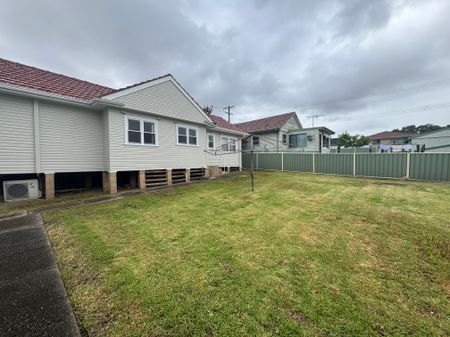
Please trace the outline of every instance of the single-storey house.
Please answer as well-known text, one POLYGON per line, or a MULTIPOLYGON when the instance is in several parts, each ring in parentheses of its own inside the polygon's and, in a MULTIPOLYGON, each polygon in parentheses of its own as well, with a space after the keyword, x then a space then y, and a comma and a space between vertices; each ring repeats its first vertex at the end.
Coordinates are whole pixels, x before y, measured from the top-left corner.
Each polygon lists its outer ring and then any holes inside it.
POLYGON ((315 152, 319 153, 323 152, 330 147, 331 136, 335 132, 325 127, 320 127, 304 128, 295 112, 292 112, 283 114, 241 123, 233 124, 240 130, 252 136, 245 138, 242 145, 244 150, 265 151, 273 152, 286 151, 315 152))
POLYGON ((105 192, 114 193, 121 187, 144 187, 188 181, 219 172, 220 167, 224 170, 239 170, 241 166, 240 140, 245 134, 234 127, 210 118, 172 75, 166 75, 120 89, 111 88, 3 59, 0 60, 0 187, 3 181, 23 179, 38 179, 41 191, 48 198, 53 198, 56 190, 85 187, 101 187, 105 192))
POLYGON ((408 144, 410 138, 416 135, 416 134, 412 132, 394 131, 385 131, 376 134, 370 135, 369 138, 372 145, 399 145, 408 144))
POLYGON ((423 145, 426 152, 450 152, 450 127, 446 127, 439 130, 434 131, 420 134, 416 136, 411 138, 411 143, 415 151, 418 145, 421 149, 423 145))

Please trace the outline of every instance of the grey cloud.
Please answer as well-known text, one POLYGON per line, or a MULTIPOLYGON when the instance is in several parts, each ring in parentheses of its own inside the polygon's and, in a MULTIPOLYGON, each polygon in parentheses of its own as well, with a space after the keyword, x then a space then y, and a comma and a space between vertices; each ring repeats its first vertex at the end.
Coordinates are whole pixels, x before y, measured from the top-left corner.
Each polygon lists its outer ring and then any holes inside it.
MULTIPOLYGON (((236 121, 294 110, 307 114, 313 112, 325 113, 324 123, 341 131, 347 126, 355 130, 369 129, 370 125, 380 128, 394 128, 394 119, 372 123, 362 120, 345 124, 341 116, 360 115, 367 111, 383 113, 388 108, 416 106, 429 101, 436 102, 448 96, 448 90, 436 95, 402 95, 377 99, 344 100, 350 98, 373 95, 393 88, 450 77, 450 42, 449 3, 443 0, 426 1, 408 0, 357 0, 281 1, 267 0, 215 2, 200 0, 191 1, 175 0, 165 2, 137 0, 132 2, 115 1, 20 1, 6 0, 0 15, 0 56, 110 86, 119 87, 171 72, 201 104, 213 104, 218 107, 229 104, 236 105, 236 121)), ((404 116, 395 122, 408 124, 412 116, 404 116)), ((450 122, 440 116, 443 125, 450 122)))

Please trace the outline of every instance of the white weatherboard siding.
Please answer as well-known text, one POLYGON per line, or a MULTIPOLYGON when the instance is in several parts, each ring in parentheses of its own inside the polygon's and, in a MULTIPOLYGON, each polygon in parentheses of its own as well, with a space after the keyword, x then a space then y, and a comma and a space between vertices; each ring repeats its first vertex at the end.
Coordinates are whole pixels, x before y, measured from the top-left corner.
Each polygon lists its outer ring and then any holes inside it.
POLYGON ((219 133, 211 131, 207 133, 214 135, 214 149, 208 149, 207 156, 207 166, 232 167, 241 167, 241 153, 239 152, 240 144, 239 137, 235 135, 230 135, 223 133, 219 133), (221 151, 222 137, 232 138, 236 140, 236 152, 229 152, 221 151), (217 149, 217 152, 214 150, 217 149))
POLYGON ((86 110, 79 108, 61 105, 57 105, 44 102, 39 102, 40 137, 41 167, 43 172, 66 172, 89 171, 102 171, 104 168, 104 153, 103 120, 101 112, 86 110))
POLYGON ((33 101, 30 99, 26 99, 14 96, 0 94, 0 174, 27 173, 31 173, 35 172, 34 128, 33 109, 33 101))
POLYGON ((135 92, 124 95, 114 99, 114 100, 125 104, 125 108, 134 109, 155 114, 189 121, 203 124, 207 120, 202 114, 172 82, 168 80, 150 87, 145 88, 135 92))
POLYGON ((111 109, 108 114, 109 128, 110 171, 142 170, 178 168, 198 168, 207 166, 206 161, 206 127, 194 124, 184 123, 179 123, 169 119, 161 118, 156 118, 158 130, 158 146, 125 144, 125 125, 124 120, 126 115, 128 118, 155 119, 155 117, 147 114, 126 112, 125 116, 120 110, 111 109), (177 145, 177 124, 197 128, 198 146, 177 145))

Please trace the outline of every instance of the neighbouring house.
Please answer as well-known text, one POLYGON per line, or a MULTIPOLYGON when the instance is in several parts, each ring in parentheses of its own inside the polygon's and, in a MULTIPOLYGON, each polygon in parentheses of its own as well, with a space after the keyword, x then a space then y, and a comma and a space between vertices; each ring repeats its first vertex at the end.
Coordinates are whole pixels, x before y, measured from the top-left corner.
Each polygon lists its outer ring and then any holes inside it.
POLYGON ((423 145, 426 152, 450 152, 450 127, 449 127, 438 130, 421 134, 411 138, 411 143, 414 151, 416 151, 418 145, 421 149, 423 145))
POLYGON ((412 132, 394 131, 386 131, 375 134, 369 136, 370 141, 372 145, 399 145, 408 144, 410 138, 416 135, 416 134, 412 132))
POLYGON ((247 150, 276 152, 281 151, 324 152, 324 149, 329 149, 331 136, 335 133, 326 127, 303 128, 298 116, 295 112, 292 112, 283 114, 241 123, 233 124, 240 130, 252 136, 243 140, 243 149, 247 150))
POLYGON ((240 140, 245 133, 217 119, 212 120, 178 82, 169 74, 124 88, 115 89, 3 59, 0 59, 0 187, 3 181, 22 179, 38 179, 40 187, 46 198, 53 198, 56 191, 77 188, 98 187, 109 193, 116 193, 118 187, 144 187, 188 181, 219 173, 220 166, 224 170, 239 170, 241 166, 240 140))

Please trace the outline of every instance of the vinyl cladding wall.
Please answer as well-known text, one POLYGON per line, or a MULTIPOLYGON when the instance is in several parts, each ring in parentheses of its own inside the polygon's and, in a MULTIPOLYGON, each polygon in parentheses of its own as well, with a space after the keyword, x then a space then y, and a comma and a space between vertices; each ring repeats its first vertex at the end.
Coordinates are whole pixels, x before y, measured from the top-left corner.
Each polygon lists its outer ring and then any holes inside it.
POLYGON ((162 83, 119 97, 114 100, 125 104, 126 108, 134 109, 164 116, 192 121, 193 122, 202 123, 206 121, 206 119, 198 110, 175 85, 170 80, 162 83))
MULTIPOLYGON (((254 169, 264 169, 331 174, 386 178, 401 178, 409 176, 410 179, 436 181, 450 181, 450 153, 417 153, 357 154, 317 154, 295 153, 254 153, 254 169), (408 156, 409 158, 409 172, 408 169, 408 156)), ((251 154, 243 152, 242 157, 243 168, 250 168, 250 162, 251 154)))
MULTIPOLYGON (((156 119, 158 131, 158 146, 137 145, 125 144, 124 114, 119 110, 110 109, 108 114, 109 130, 109 134, 108 138, 110 153, 110 171, 143 170, 177 168, 192 168, 207 167, 205 148, 206 150, 206 127, 200 125, 184 123, 178 123, 173 120, 160 118, 156 119), (177 145, 177 124, 198 128, 198 146, 177 145)), ((147 114, 126 112, 126 116, 154 120, 154 118, 147 114)))
POLYGON ((43 172, 67 172, 90 171, 102 171, 104 167, 104 134, 103 117, 101 112, 86 110, 79 108, 40 102, 39 107, 40 137, 41 168, 43 172))
POLYGON ((0 174, 25 173, 35 173, 34 125, 33 112, 33 100, 0 94, 0 174))
POLYGON ((224 133, 220 133, 213 131, 208 131, 208 134, 214 134, 214 149, 207 149, 206 156, 207 166, 232 167, 241 167, 241 155, 239 151, 240 147, 240 143, 239 138, 235 135, 228 134, 224 133), (222 137, 226 137, 228 138, 235 139, 236 143, 236 152, 226 152, 221 150, 222 141, 222 137))

